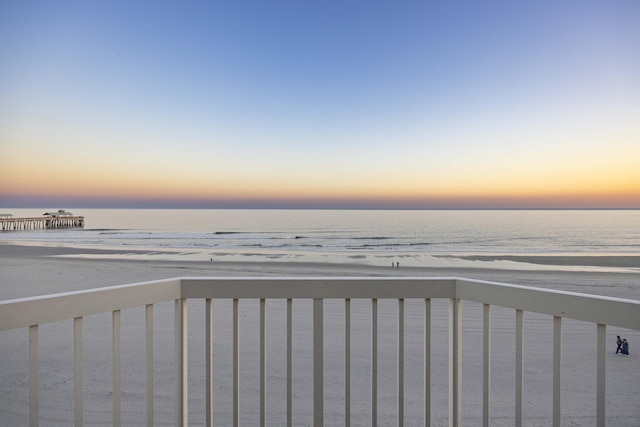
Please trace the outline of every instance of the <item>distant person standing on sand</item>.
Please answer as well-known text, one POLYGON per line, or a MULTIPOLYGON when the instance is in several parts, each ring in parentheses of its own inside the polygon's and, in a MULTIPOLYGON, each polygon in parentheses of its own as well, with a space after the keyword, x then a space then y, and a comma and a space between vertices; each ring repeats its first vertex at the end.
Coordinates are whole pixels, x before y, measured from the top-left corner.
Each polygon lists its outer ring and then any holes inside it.
POLYGON ((617 336, 617 342, 616 340, 617 345, 616 354, 619 354, 621 350, 623 341, 622 340, 620 336, 617 336))
POLYGON ((622 346, 621 354, 629 357, 630 356, 629 351, 629 345, 626 339, 623 339, 622 346))

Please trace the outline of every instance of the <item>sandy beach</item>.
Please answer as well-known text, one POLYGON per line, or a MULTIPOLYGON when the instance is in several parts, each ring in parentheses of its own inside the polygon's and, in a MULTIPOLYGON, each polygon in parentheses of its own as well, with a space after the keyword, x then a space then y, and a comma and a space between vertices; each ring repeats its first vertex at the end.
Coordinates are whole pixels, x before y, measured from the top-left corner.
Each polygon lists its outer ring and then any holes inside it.
MULTIPOLYGON (((0 245, 0 300, 4 300, 182 276, 454 276, 640 300, 640 257, 519 257, 518 261, 541 265, 535 272, 491 268, 440 268, 374 266, 361 264, 333 264, 281 262, 226 262, 124 259, 112 251, 32 246, 0 245), (557 271, 544 265, 628 267, 629 272, 557 271), (106 255, 98 260, 88 255, 106 255)), ((595 426, 595 326, 567 319, 563 324, 563 426, 595 426)), ((40 360, 41 426, 70 425, 73 412, 72 322, 61 322, 42 327, 40 360)), ((607 425, 640 427, 640 359, 637 354, 640 332, 609 327, 606 338, 611 345, 607 355, 607 425), (630 343, 631 358, 615 356, 615 335, 625 336, 630 343)), ((551 426, 551 318, 525 314, 525 425, 551 426)), ((85 424, 90 425, 111 425, 110 314, 88 317, 85 330, 85 424)), ((28 342, 26 329, 0 332, 0 418, 3 426, 18 426, 27 424, 28 404, 28 342)), ((492 415, 494 426, 513 426, 514 354, 514 311, 495 307, 492 313, 492 415)), ((123 312, 123 425, 141 425, 144 421, 144 322, 140 321, 142 310, 133 309, 123 312)), ((481 335, 477 326, 481 321, 482 307, 465 302, 463 345, 463 425, 479 425, 482 414, 481 335)), ((343 413, 343 348, 342 304, 327 303, 325 341, 325 425, 341 425, 343 413)), ((352 387, 352 425, 369 424, 369 354, 368 303, 353 302, 352 387)), ((173 424, 172 351, 172 306, 160 304, 155 313, 156 425, 173 424)), ((380 303, 379 358, 379 425, 395 425, 395 303, 387 301, 380 303)), ((268 425, 282 425, 284 418, 284 346, 282 301, 275 301, 269 307, 268 340, 268 425)), ((251 300, 241 306, 242 355, 241 405, 242 425, 257 425, 257 307, 251 300)), ((216 425, 228 425, 231 418, 230 367, 230 305, 221 300, 215 308, 214 359, 216 425)), ((311 386, 307 303, 303 301, 294 307, 294 343, 300 343, 294 350, 294 425, 310 425, 311 386)), ((406 425, 421 424, 421 303, 408 301, 405 344, 407 355, 405 403, 406 425)), ((433 302, 432 371, 432 425, 446 425, 447 413, 447 301, 433 302)), ((204 425, 202 325, 203 303, 195 300, 190 307, 190 425, 204 425)))

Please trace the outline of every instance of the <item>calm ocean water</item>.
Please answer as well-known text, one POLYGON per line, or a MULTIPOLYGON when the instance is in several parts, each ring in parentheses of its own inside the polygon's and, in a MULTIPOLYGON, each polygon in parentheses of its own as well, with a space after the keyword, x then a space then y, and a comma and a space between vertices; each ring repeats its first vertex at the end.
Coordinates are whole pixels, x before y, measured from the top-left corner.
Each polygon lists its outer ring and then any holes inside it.
MULTIPOLYGON (((422 211, 342 210, 180 210, 74 209, 73 213, 85 216, 85 229, 39 230, 0 233, 0 243, 12 243, 79 247, 130 251, 128 257, 141 256, 132 253, 139 250, 150 252, 156 257, 210 260, 262 260, 352 262, 383 265, 398 261, 405 265, 438 266, 443 263, 451 263, 456 256, 489 255, 640 255, 640 210, 444 210, 422 211)), ((45 210, 24 209, 6 210, 16 216, 40 216, 45 210)))

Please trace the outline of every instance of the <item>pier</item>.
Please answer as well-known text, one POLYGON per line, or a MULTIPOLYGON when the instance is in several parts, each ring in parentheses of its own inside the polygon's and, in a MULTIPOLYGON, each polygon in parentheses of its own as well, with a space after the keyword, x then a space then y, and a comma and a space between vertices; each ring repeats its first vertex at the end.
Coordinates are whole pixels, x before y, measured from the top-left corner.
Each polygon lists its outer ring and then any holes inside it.
POLYGON ((56 229, 65 228, 84 227, 84 216, 80 216, 74 215, 70 212, 63 210, 59 210, 54 212, 47 212, 42 215, 44 216, 36 217, 16 218, 9 214, 0 214, 0 230, 3 231, 29 230, 38 229, 56 229))

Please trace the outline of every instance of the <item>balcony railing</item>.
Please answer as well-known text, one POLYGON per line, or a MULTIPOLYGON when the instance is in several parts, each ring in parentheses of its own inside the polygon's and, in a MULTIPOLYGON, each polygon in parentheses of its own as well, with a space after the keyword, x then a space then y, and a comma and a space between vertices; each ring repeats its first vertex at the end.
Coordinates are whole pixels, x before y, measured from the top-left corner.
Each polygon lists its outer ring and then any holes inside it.
POLYGON ((83 425, 83 320, 88 316, 111 312, 112 330, 112 419, 115 426, 121 425, 122 386, 121 311, 135 307, 145 307, 145 338, 146 390, 146 424, 154 425, 154 384, 158 374, 154 370, 154 306, 159 303, 174 302, 174 372, 161 374, 174 378, 174 425, 188 426, 189 380, 189 325, 188 300, 204 300, 204 396, 206 409, 205 422, 208 427, 214 424, 214 389, 213 300, 231 299, 232 415, 233 426, 241 425, 240 300, 250 299, 259 301, 259 413, 260 426, 268 425, 267 386, 273 379, 267 373, 267 301, 278 300, 286 322, 286 372, 283 378, 286 400, 286 425, 293 426, 294 392, 293 356, 300 348, 293 345, 293 301, 308 300, 310 324, 300 326, 309 329, 311 348, 306 350, 312 355, 312 405, 310 417, 314 426, 325 426, 325 358, 338 346, 343 355, 343 425, 350 425, 352 418, 352 380, 361 358, 353 358, 351 352, 352 342, 359 337, 352 335, 352 301, 365 300, 370 309, 367 314, 370 351, 365 364, 369 371, 369 411, 367 423, 378 425, 379 379, 379 301, 394 300, 396 320, 395 384, 383 384, 385 397, 389 392, 388 387, 395 388, 395 425, 405 425, 405 378, 421 376, 421 425, 430 426, 432 421, 432 301, 444 301, 448 306, 448 425, 461 426, 462 376, 463 300, 481 304, 481 320, 472 332, 481 334, 482 358, 482 402, 481 417, 484 426, 492 425, 491 355, 491 315, 493 306, 515 310, 515 369, 513 373, 515 385, 514 425, 523 426, 524 312, 548 316, 552 319, 552 386, 549 392, 552 399, 551 425, 560 426, 562 415, 561 385, 563 377, 562 355, 563 349, 562 328, 564 319, 572 319, 593 324, 596 346, 595 425, 604 427, 606 418, 606 327, 611 326, 640 331, 640 301, 622 299, 455 278, 180 278, 133 284, 0 302, 0 331, 28 327, 28 400, 30 426, 38 426, 40 419, 40 325, 73 318, 74 390, 73 418, 76 426, 83 425), (422 372, 405 372, 405 361, 417 355, 405 353, 405 300, 419 302, 422 343, 419 356, 422 372), (342 303, 344 343, 325 343, 325 324, 329 321, 323 309, 329 301, 342 303))

